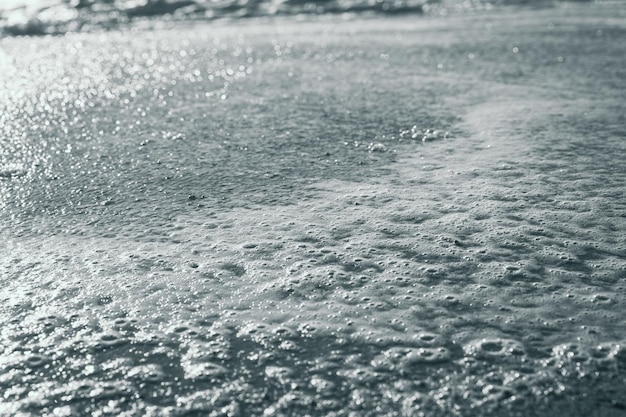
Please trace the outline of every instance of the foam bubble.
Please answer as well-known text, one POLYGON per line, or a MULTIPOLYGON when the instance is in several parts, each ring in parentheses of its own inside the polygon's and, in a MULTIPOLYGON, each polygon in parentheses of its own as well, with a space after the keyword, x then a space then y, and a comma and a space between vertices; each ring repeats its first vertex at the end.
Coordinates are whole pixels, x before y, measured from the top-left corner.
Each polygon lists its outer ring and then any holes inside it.
POLYGON ((442 347, 424 348, 395 347, 385 351, 376 357, 372 362, 373 368, 381 370, 396 370, 400 369, 409 373, 412 367, 421 364, 447 362, 451 358, 450 353, 446 348, 442 347))
POLYGON ((521 343, 515 340, 500 338, 483 338, 481 339, 474 340, 465 345, 463 349, 467 355, 482 359, 511 358, 520 358, 526 355, 525 349, 521 343))

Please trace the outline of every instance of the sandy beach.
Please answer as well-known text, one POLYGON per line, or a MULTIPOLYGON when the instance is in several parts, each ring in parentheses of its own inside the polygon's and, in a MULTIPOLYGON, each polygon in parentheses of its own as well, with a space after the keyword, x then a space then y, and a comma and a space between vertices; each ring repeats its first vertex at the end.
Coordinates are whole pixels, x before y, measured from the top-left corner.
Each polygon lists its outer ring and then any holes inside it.
POLYGON ((0 416, 626 416, 626 202, 624 194, 626 179, 626 9, 621 2, 557 4, 551 7, 508 7, 442 16, 363 16, 346 15, 269 17, 209 22, 170 22, 56 36, 0 38, 0 416))

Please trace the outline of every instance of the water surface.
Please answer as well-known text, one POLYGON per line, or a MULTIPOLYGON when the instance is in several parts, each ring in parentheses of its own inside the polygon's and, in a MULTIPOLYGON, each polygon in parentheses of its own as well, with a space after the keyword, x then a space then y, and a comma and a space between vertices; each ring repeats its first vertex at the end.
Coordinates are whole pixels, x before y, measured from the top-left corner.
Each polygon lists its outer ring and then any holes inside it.
POLYGON ((624 154, 625 27, 621 5, 568 4, 546 9, 519 8, 444 17, 279 18, 173 24, 164 28, 127 27, 102 33, 81 32, 52 37, 7 37, 0 41, 0 221, 0 415, 195 416, 429 416, 624 415, 626 407, 624 308, 625 257, 624 154))

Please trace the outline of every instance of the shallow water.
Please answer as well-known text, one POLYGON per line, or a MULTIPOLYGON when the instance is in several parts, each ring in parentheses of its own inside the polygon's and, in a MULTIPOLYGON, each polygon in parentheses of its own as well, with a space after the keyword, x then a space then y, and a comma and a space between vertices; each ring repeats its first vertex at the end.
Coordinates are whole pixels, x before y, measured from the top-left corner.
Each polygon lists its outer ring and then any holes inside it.
POLYGON ((625 261, 624 143, 625 33, 622 6, 605 4, 494 12, 444 18, 292 19, 254 20, 33 38, 4 38, 0 43, 0 228, 3 249, 0 258, 0 415, 306 416, 431 416, 624 415, 626 408, 624 301, 625 261))

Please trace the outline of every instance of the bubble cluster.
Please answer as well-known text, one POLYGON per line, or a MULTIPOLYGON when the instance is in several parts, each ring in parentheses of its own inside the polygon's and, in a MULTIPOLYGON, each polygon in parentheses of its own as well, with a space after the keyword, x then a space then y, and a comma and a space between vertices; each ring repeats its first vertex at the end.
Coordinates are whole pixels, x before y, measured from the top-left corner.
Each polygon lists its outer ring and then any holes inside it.
POLYGON ((496 338, 490 338, 471 341, 464 348, 466 355, 482 359, 493 358, 521 357, 526 355, 523 347, 518 341, 496 338))

